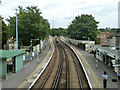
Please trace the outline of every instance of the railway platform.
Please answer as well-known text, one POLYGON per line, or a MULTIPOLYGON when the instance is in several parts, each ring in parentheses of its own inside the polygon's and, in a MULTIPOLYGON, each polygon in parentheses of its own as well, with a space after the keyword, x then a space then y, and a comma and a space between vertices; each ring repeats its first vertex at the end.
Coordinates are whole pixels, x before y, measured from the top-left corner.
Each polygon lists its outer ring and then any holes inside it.
POLYGON ((117 82, 112 82, 112 79, 117 79, 117 75, 116 74, 111 67, 110 69, 109 66, 104 63, 100 61, 98 61, 98 68, 96 68, 96 61, 93 54, 90 54, 90 53, 83 50, 76 46, 72 44, 69 44, 69 42, 64 40, 66 43, 67 44, 71 47, 72 47, 75 52, 76 52, 80 59, 83 65, 89 79, 91 86, 93 89, 93 90, 96 89, 103 89, 103 79, 102 75, 104 72, 105 71, 107 72, 108 76, 109 80, 108 78, 107 84, 107 88, 112 90, 113 89, 118 89, 119 85, 118 87, 119 83, 117 82))
POLYGON ((54 46, 51 38, 50 42, 51 48, 49 48, 49 45, 43 50, 42 51, 37 58, 34 59, 28 62, 24 63, 24 68, 22 69, 18 72, 14 74, 9 75, 8 79, 7 80, 3 80, 2 82, 2 86, 3 90, 5 88, 29 88, 29 87, 35 80, 38 76, 43 70, 46 64, 47 62, 48 64, 48 60, 52 57, 52 53, 54 50, 54 46))

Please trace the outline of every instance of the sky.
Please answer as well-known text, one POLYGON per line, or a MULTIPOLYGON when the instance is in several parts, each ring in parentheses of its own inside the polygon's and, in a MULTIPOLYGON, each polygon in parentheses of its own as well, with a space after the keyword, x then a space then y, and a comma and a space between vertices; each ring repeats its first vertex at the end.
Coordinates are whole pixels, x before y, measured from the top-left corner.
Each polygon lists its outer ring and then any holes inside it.
MULTIPOLYGON (((18 6, 23 6, 24 8, 28 6, 35 5, 40 9, 42 13, 41 15, 46 19, 49 21, 51 28, 57 28, 61 27, 63 28, 67 28, 68 26, 75 17, 82 14, 92 14, 92 16, 96 18, 94 19, 97 21, 99 21, 98 28, 105 28, 107 27, 114 28, 118 27, 118 4, 119 0, 1 0, 2 3, 0 5, 0 15, 5 19, 9 18, 9 16, 15 16, 15 9, 18 9, 18 6)), ((8 24, 7 21, 6 23, 8 24)))

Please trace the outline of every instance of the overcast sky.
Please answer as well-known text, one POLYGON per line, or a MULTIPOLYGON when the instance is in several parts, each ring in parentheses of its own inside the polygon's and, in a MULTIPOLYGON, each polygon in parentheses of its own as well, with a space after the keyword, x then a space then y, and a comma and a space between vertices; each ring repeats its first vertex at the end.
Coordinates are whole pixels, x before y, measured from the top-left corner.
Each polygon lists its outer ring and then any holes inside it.
POLYGON ((42 13, 42 15, 46 20, 47 18, 50 24, 52 29, 53 26, 57 28, 60 27, 67 28, 71 21, 77 16, 83 14, 92 14, 95 18, 95 20, 100 22, 98 26, 100 27, 98 28, 112 27, 110 28, 118 27, 118 4, 119 0, 0 0, 3 2, 0 5, 0 15, 6 19, 7 18, 10 16, 15 16, 15 9, 18 8, 19 5, 24 7, 24 8, 28 6, 35 5, 39 7, 42 13))

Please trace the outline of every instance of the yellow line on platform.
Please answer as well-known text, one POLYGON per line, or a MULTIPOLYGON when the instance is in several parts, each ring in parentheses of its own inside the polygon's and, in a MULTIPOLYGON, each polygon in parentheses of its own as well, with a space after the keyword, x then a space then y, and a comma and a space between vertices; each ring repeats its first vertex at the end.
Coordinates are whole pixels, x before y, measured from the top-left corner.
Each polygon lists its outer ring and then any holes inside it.
MULTIPOLYGON (((92 75, 95 81, 95 83, 92 83, 92 87, 94 88, 98 87, 96 88, 102 88, 102 85, 99 81, 95 73, 92 69, 88 62, 87 61, 84 57, 77 49, 73 47, 74 50, 77 51, 77 52, 82 58, 86 64, 92 75), (96 85, 97 85, 97 86, 96 87, 96 85)), ((88 77, 90 78, 89 75, 88 77)))
POLYGON ((23 86, 28 82, 26 81, 25 80, 29 80, 38 70, 38 68, 39 70, 41 66, 45 61, 49 54, 51 50, 50 49, 48 53, 43 60, 39 65, 40 66, 37 66, 35 70, 23 81, 17 88, 23 88, 23 86))

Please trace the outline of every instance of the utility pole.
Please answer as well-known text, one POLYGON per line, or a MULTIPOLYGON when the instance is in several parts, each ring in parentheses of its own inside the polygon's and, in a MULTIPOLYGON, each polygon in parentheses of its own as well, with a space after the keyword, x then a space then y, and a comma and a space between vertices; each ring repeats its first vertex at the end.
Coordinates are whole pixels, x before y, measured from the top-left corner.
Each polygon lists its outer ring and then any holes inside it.
POLYGON ((18 33, 17 20, 17 8, 16 10, 16 50, 18 50, 18 33))

